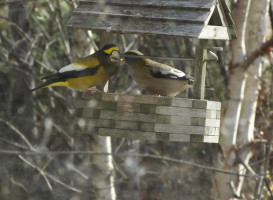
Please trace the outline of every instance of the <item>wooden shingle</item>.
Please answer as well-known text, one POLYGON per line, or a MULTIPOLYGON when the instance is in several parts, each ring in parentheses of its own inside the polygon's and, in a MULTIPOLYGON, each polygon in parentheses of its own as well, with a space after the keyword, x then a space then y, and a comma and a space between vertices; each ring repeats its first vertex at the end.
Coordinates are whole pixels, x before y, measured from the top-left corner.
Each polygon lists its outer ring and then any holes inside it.
POLYGON ((80 0, 77 8, 72 13, 67 25, 68 27, 95 30, 103 30, 103 31, 119 33, 154 34, 174 36, 180 36, 204 39, 221 39, 228 40, 236 37, 230 12, 224 0, 175 0, 166 1, 166 0, 110 0, 80 0))

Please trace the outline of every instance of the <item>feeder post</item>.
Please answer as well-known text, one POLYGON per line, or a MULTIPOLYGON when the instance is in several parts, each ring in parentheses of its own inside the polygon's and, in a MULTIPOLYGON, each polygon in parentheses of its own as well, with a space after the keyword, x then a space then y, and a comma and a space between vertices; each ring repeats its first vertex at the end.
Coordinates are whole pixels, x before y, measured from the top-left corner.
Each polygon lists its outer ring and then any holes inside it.
POLYGON ((206 71, 206 67, 207 51, 206 46, 207 40, 201 39, 200 38, 197 42, 195 57, 194 76, 193 95, 195 99, 199 99, 202 100, 204 99, 205 91, 205 85, 206 71))

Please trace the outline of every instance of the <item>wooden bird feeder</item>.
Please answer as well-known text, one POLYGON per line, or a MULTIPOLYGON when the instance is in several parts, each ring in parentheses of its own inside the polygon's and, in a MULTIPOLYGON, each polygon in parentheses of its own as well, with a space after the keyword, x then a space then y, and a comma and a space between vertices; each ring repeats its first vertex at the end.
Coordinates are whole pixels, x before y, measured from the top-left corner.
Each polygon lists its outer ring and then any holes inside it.
POLYGON ((195 80, 193 91, 195 99, 190 99, 163 97, 157 97, 146 95, 141 95, 105 94, 107 93, 93 95, 88 98, 79 100, 76 103, 75 131, 79 133, 96 134, 106 136, 165 141, 194 142, 199 142, 218 143, 219 137, 220 117, 221 103, 219 102, 204 100, 205 81, 207 57, 210 52, 206 45, 207 39, 224 40, 230 40, 236 38, 233 21, 227 6, 225 0, 148 0, 79 0, 79 5, 72 13, 67 26, 73 28, 77 28, 125 34, 141 34, 175 36, 190 37, 199 39, 196 49, 194 75, 195 80))

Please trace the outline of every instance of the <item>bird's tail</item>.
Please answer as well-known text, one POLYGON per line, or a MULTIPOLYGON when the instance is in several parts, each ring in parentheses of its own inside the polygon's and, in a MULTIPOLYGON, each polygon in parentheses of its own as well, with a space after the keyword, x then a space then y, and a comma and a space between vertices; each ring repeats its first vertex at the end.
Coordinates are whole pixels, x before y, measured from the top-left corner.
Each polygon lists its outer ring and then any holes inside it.
POLYGON ((50 75, 42 77, 41 80, 46 80, 45 82, 35 88, 31 89, 30 91, 32 92, 42 88, 48 87, 59 86, 67 86, 67 82, 63 81, 61 81, 59 76, 57 75, 59 74, 52 74, 54 75, 50 75))

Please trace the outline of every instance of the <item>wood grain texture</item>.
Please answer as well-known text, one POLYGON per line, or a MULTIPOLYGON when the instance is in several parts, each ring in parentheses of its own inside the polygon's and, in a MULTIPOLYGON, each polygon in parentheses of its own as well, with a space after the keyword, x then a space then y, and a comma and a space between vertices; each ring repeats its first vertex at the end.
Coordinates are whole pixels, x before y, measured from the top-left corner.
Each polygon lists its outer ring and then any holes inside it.
POLYGON ((194 75, 195 81, 194 79, 193 91, 193 95, 195 99, 198 99, 203 100, 205 95, 205 86, 206 68, 206 64, 205 60, 207 57, 207 52, 206 47, 207 41, 205 40, 199 40, 196 49, 195 58, 194 75))
POLYGON ((106 136, 119 137, 124 137, 134 139, 139 139, 165 141, 188 142, 209 142, 214 143, 218 141, 219 137, 220 116, 221 108, 221 103, 212 101, 202 100, 165 97, 160 97, 145 95, 129 95, 106 93, 102 93, 88 96, 83 99, 77 100, 75 104, 76 108, 74 122, 75 132, 87 134, 98 134, 106 136))
POLYGON ((145 0, 107 0, 103 1, 97 0, 80 0, 77 8, 72 13, 67 25, 68 27, 102 31, 119 33, 140 34, 153 34, 190 37, 205 39, 229 39, 234 38, 235 33, 230 12, 227 8, 226 3, 222 0, 216 3, 215 0, 185 0, 175 1, 153 0, 149 1, 145 0), (219 8, 221 19, 226 19, 228 26, 216 26, 212 30, 210 26, 205 26, 212 16, 216 4, 219 8))
POLYGON ((190 0, 171 1, 153 0, 148 0, 150 1, 144 0, 136 0, 138 1, 132 0, 106 0, 102 2, 103 1, 95 0, 80 0, 78 4, 94 4, 113 5, 118 5, 122 6, 126 5, 130 5, 134 7, 136 6, 143 7, 151 7, 160 8, 164 7, 165 8, 195 8, 200 10, 204 9, 207 10, 212 6, 213 2, 213 0, 201 0, 203 1, 198 0, 194 0, 188 1, 190 0))

